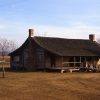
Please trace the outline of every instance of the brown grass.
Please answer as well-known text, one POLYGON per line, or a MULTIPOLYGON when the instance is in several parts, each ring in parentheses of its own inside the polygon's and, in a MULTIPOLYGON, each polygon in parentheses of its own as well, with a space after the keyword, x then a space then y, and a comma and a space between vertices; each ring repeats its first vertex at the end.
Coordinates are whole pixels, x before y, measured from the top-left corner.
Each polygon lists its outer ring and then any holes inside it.
MULTIPOLYGON (((9 68, 10 66, 10 57, 8 56, 4 56, 5 63, 4 61, 3 65, 5 68, 9 68)), ((2 56, 0 56, 0 68, 2 68, 2 62, 1 64, 2 58, 2 56)))
MULTIPOLYGON (((4 56, 4 60, 7 62, 10 62, 10 56, 4 56)), ((0 56, 0 61, 2 61, 2 56, 0 56)))
MULTIPOLYGON (((3 64, 4 68, 10 68, 10 62, 6 62, 4 63, 3 64)), ((2 68, 2 63, 0 63, 0 68, 2 68)))
POLYGON ((58 73, 54 73, 38 72, 25 73, 13 72, 8 72, 6 73, 6 77, 4 80, 2 77, 2 71, 0 74, 1 78, 0 79, 0 100, 100 100, 100 73, 71 73, 73 74, 67 73, 62 74, 58 73))

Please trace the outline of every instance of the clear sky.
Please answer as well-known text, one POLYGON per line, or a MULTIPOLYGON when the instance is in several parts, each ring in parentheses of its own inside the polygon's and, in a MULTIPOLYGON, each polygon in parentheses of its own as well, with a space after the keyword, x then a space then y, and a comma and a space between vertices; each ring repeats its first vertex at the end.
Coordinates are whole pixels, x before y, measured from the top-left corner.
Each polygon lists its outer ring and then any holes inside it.
POLYGON ((33 28, 35 31, 35 33, 33 33, 37 36, 50 36, 55 37, 74 38, 80 38, 87 39, 89 34, 96 34, 96 38, 100 38, 100 0, 0 0, 0 36, 3 37, 11 39, 19 42, 20 45, 23 41, 24 42, 28 35, 28 30, 29 28, 33 28))

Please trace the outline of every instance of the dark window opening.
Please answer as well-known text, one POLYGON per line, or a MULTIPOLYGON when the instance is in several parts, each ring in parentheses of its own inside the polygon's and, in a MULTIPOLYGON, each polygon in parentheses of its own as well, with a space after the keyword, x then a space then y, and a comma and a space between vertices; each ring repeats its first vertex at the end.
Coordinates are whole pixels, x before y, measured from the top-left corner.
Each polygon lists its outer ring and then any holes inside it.
POLYGON ((44 50, 40 49, 37 49, 36 52, 36 65, 40 67, 44 67, 44 58, 45 60, 44 54, 44 50))
POLYGON ((52 54, 50 58, 51 60, 51 67, 55 67, 55 56, 53 55, 52 54))
POLYGON ((13 59, 14 62, 20 62, 20 56, 14 56, 13 59))
POLYGON ((72 62, 70 63, 69 64, 70 67, 74 67, 74 57, 70 57, 69 60, 69 62, 72 62))

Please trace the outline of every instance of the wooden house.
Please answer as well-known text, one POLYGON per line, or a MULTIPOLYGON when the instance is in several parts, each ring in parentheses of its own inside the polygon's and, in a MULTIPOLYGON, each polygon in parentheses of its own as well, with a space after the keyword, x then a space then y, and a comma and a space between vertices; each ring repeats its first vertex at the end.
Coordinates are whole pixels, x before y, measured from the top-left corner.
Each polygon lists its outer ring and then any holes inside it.
POLYGON ((95 41, 95 37, 93 34, 89 35, 89 39, 70 39, 60 38, 48 37, 44 37, 34 36, 34 31, 33 29, 29 29, 29 35, 25 42, 16 50, 10 53, 11 58, 10 65, 11 63, 11 68, 16 69, 26 69, 27 71, 31 71, 43 69, 61 69, 78 68, 83 68, 88 67, 95 68, 98 66, 98 62, 100 57, 100 44, 99 44, 95 41))

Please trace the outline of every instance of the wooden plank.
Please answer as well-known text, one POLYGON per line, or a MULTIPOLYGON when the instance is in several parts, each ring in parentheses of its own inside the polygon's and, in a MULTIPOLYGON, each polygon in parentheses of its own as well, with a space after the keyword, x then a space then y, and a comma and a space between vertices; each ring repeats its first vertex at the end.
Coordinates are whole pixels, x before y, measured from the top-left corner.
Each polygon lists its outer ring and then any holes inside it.
POLYGON ((80 68, 82 64, 81 57, 80 55, 80 60, 81 64, 80 62, 80 68))
POLYGON ((76 62, 75 64, 76 58, 75 56, 74 59, 74 68, 76 64, 76 62))
POLYGON ((65 64, 70 63, 82 63, 80 62, 63 62, 63 64, 67 63, 65 64))
POLYGON ((63 68, 63 55, 62 57, 62 61, 61 62, 63 68))

